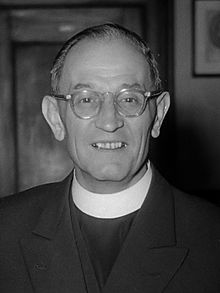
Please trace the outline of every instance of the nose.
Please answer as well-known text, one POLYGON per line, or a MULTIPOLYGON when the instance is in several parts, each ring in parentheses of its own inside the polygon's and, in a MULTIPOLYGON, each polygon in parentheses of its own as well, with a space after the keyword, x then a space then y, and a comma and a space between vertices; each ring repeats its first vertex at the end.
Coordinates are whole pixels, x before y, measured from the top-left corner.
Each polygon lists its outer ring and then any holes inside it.
POLYGON ((117 112, 114 105, 114 101, 112 97, 108 96, 106 96, 103 102, 99 113, 97 117, 96 118, 95 123, 96 127, 103 130, 107 132, 114 132, 118 129, 122 127, 123 127, 124 123, 123 117, 117 112))

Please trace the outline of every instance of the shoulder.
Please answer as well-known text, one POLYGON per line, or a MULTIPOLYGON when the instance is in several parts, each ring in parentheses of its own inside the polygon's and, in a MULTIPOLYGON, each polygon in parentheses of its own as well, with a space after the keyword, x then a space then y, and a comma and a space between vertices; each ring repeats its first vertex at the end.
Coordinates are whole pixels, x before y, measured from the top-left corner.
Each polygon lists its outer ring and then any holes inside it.
POLYGON ((59 182, 46 184, 35 187, 16 194, 10 195, 0 199, 0 230, 4 233, 8 233, 9 229, 12 233, 19 234, 19 232, 31 230, 38 220, 40 215, 46 206, 50 205, 52 202, 57 200, 57 197, 61 197, 61 192, 58 191, 63 189, 63 185, 64 181, 59 182))
POLYGON ((176 210, 181 213, 184 213, 185 217, 185 218, 189 218, 193 216, 198 216, 202 218, 204 220, 206 220, 211 217, 211 218, 216 219, 220 219, 220 207, 204 199, 194 195, 190 194, 188 194, 179 190, 172 186, 171 185, 176 210))
POLYGON ((197 195, 189 194, 180 190, 171 184, 153 167, 153 184, 157 186, 157 190, 155 187, 154 191, 163 193, 163 200, 167 200, 166 196, 168 195, 172 197, 175 211, 175 216, 182 219, 185 223, 189 222, 193 223, 194 221, 202 223, 209 222, 220 224, 220 206, 214 204, 202 198, 197 195))
POLYGON ((58 182, 56 183, 51 183, 37 186, 21 192, 4 197, 0 199, 0 208, 3 212, 4 210, 8 212, 13 211, 19 211, 19 208, 25 209, 24 208, 33 206, 37 207, 39 206, 52 195, 53 191, 54 190, 58 187, 60 183, 58 182))
POLYGON ((178 239, 183 239, 191 241, 195 241, 196 244, 200 240, 209 241, 209 239, 220 239, 220 207, 210 202, 199 197, 194 195, 188 194, 176 188, 160 175, 160 174, 154 167, 153 171, 154 177, 154 186, 158 187, 153 189, 156 192, 162 192, 161 200, 161 204, 170 199, 171 197, 173 206, 175 223, 175 227, 178 239))
POLYGON ((197 196, 187 194, 171 186, 174 200, 175 213, 176 229, 178 233, 179 237, 184 237, 190 239, 192 241, 203 243, 212 240, 216 239, 220 239, 220 207, 197 196))
POLYGON ((220 219, 220 206, 214 204, 206 200, 201 197, 186 193, 177 188, 168 182, 157 170, 153 165, 152 171, 153 169, 152 185, 154 185, 154 192, 159 192, 163 194, 162 199, 167 200, 166 196, 170 194, 173 199, 174 207, 177 214, 183 217, 183 218, 200 217, 205 220, 208 218, 216 219, 220 219))

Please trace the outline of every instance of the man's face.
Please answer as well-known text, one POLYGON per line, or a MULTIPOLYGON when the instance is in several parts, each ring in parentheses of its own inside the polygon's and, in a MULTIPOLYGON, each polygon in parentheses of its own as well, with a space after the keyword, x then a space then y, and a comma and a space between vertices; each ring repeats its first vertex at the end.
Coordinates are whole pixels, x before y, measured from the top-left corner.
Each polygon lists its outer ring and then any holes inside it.
MULTIPOLYGON (((156 112, 156 106, 155 102, 151 101, 142 115, 134 118, 123 117, 115 111, 112 97, 106 95, 105 100, 98 115, 90 119, 84 120, 76 116, 72 111, 69 103, 61 102, 62 114, 62 120, 65 127, 65 132, 68 150, 71 157, 74 163, 77 177, 80 183, 85 187, 92 191, 103 193, 115 192, 124 189, 133 184, 143 175, 146 169, 145 163, 148 152, 149 139, 156 112)), ((115 93, 124 88, 136 88, 149 91, 154 90, 150 76, 150 71, 149 66, 144 57, 135 47, 126 41, 116 40, 106 41, 84 40, 71 49, 66 58, 59 84, 60 93, 65 94, 70 94, 72 90, 81 88, 84 89, 90 88, 102 92, 110 92, 115 93)))

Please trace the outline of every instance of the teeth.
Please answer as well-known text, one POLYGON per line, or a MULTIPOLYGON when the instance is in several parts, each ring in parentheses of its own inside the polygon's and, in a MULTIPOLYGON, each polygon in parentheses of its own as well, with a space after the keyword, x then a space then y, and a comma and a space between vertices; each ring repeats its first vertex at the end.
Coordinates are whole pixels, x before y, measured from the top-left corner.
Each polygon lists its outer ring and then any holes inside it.
POLYGON ((100 142, 96 142, 98 143, 93 143, 92 146, 97 148, 100 149, 108 149, 106 150, 115 149, 119 149, 123 147, 126 147, 126 144, 122 142, 105 142, 107 143, 100 142))

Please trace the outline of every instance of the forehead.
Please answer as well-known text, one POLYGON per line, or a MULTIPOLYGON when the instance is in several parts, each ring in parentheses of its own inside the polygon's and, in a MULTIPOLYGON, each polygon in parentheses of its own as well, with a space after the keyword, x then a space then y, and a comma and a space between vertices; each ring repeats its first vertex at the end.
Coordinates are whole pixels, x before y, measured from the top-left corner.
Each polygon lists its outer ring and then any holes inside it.
POLYGON ((150 74, 150 69, 145 57, 136 47, 126 40, 84 40, 81 41, 69 51, 66 57, 62 71, 60 82, 59 84, 60 90, 67 90, 72 87, 73 87, 78 83, 88 84, 95 87, 109 87, 109 90, 115 88, 120 87, 121 83, 132 84, 136 83, 151 89, 152 85, 150 74))

